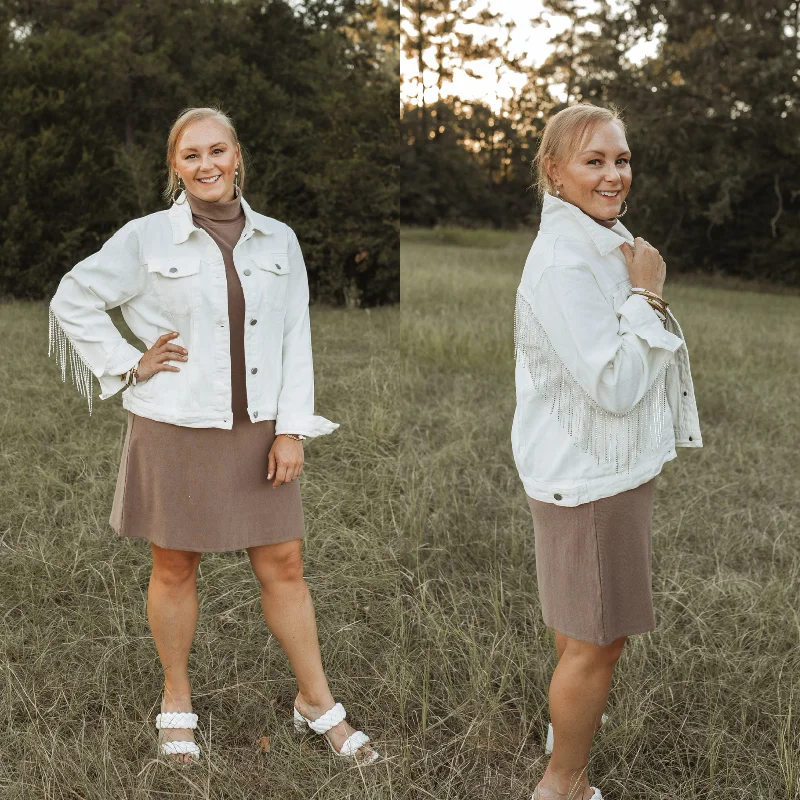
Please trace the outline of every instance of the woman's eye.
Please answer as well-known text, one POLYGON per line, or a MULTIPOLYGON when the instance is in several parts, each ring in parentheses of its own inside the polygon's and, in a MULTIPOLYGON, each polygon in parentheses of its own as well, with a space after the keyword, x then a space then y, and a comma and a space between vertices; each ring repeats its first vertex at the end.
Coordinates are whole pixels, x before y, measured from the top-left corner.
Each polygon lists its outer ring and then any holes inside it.
POLYGON ((618 162, 621 162, 627 165, 630 163, 630 160, 626 158, 625 158, 618 159, 618 162))

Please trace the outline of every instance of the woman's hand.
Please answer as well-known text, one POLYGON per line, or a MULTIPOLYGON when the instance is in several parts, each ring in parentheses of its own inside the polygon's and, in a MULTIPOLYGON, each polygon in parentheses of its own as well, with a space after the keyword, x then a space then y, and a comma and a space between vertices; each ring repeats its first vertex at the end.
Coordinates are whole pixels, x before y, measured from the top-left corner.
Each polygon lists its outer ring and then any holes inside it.
POLYGON ((664 260, 656 249, 641 237, 636 237, 634 241, 635 250, 626 242, 619 246, 625 258, 632 285, 647 289, 663 297, 663 289, 666 276, 666 265, 664 260))
POLYGON ((268 460, 268 481, 274 477, 273 488, 277 487, 284 483, 288 483, 296 479, 301 473, 304 462, 304 451, 302 442, 279 433, 275 439, 269 453, 268 460))
POLYGON ((158 338, 154 344, 144 355, 140 360, 137 370, 137 382, 148 379, 158 372, 163 371, 179 372, 180 368, 164 363, 169 360, 187 361, 189 352, 184 348, 174 344, 169 341, 180 335, 176 332, 164 334, 158 338))

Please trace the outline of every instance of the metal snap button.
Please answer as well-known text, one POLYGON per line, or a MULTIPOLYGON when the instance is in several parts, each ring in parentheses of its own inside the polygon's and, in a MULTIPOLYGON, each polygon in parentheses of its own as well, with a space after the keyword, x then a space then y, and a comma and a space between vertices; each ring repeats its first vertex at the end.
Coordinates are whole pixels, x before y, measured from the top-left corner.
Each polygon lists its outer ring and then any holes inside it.
POLYGON ((250 321, 250 325, 254 325, 257 324, 257 319, 251 319, 250 321))
POLYGON ((687 390, 686 392, 685 390, 683 393, 683 396, 687 396, 688 394, 687 390))
POLYGON ((280 269, 282 268, 280 264, 276 263, 275 266, 278 270, 282 270, 280 269))
POLYGON ((243 273, 245 276, 249 276, 251 273, 252 272, 248 269, 245 269, 243 273))
POLYGON ((689 441, 693 441, 693 437, 691 436, 689 436, 688 439, 689 441))
POLYGON ((171 273, 173 273, 177 272, 177 268, 173 267, 169 269, 170 274, 171 273))
POLYGON ((561 494, 560 493, 556 493, 553 495, 555 500, 559 500, 563 499, 561 494))
POLYGON ((258 418, 258 411, 254 411, 253 414, 253 419, 258 418))
POLYGON ((251 373, 254 374, 256 374, 258 371, 258 369, 254 367, 251 369, 251 373))

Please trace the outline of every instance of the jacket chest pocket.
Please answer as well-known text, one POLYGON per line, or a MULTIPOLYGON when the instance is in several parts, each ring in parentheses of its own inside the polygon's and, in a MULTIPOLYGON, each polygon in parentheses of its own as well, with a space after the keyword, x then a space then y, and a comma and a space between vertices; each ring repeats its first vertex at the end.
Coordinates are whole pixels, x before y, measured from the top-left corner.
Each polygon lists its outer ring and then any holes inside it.
POLYGON ((264 253, 251 258, 258 270, 263 300, 268 307, 275 310, 284 310, 286 306, 290 271, 288 255, 284 253, 264 253))
POLYGON ((171 316, 180 316, 188 314, 200 305, 200 280, 201 260, 193 257, 154 257, 148 260, 148 270, 165 309, 171 316))

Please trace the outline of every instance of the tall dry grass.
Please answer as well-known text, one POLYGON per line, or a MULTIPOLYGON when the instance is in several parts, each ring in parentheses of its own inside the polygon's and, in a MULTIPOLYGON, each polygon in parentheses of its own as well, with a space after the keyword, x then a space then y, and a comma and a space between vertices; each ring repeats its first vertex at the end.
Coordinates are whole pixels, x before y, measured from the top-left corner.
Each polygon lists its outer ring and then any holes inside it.
MULTIPOLYGON (((403 238, 403 308, 368 312, 314 309, 314 340, 319 410, 343 428, 309 446, 303 492, 308 528, 306 570, 318 613, 324 656, 333 690, 388 757, 378 767, 360 772, 339 762, 315 739, 295 740, 289 714, 294 687, 285 657, 261 620, 257 587, 241 554, 205 555, 200 576, 201 618, 191 662, 206 763, 188 771, 156 761, 154 723, 161 675, 144 614, 150 560, 144 543, 115 539, 107 524, 125 421, 117 399, 99 403, 90 421, 82 398, 61 383, 45 355, 46 310, 37 304, 0 304, 0 699, 0 798, 26 798, 321 798, 474 800, 485 798, 527 799, 544 765, 541 744, 547 720, 546 693, 553 660, 550 636, 541 623, 535 584, 531 521, 510 454, 509 432, 513 406, 512 316, 514 292, 531 237, 453 230, 415 233, 403 238), (255 739, 270 736, 270 753, 260 753, 255 739)), ((668 284, 670 300, 689 340, 705 449, 681 452, 657 480, 654 583, 659 629, 632 642, 621 663, 610 704, 611 722, 597 739, 591 777, 609 799, 797 800, 800 795, 800 729, 796 720, 800 692, 798 423, 800 298, 668 284)))
POLYGON ((295 688, 286 658, 261 617, 259 591, 244 553, 204 555, 199 580, 201 615, 190 664, 205 762, 187 770, 156 760, 155 716, 160 698, 161 671, 145 617, 150 552, 145 542, 117 539, 107 524, 126 420, 118 397, 97 404, 90 419, 85 402, 71 386, 62 386, 56 364, 48 362, 46 306, 9 302, 0 306, 0 629, 0 796, 4 800, 156 798, 347 798, 408 796, 393 787, 402 781, 410 739, 398 708, 411 691, 412 672, 407 666, 398 611, 402 592, 397 543, 402 535, 397 503, 402 477, 395 456, 401 426, 398 399, 398 309, 365 311, 313 310, 318 410, 342 425, 336 433, 309 444, 302 488, 307 524, 306 572, 318 611, 320 636, 332 689, 356 723, 375 736, 389 757, 383 765, 362 774, 333 758, 320 740, 296 738, 290 723, 295 688), (261 753, 256 739, 270 736, 270 753, 261 753))
MULTIPOLYGON (((611 723, 597 738, 591 762, 591 780, 610 798, 793 800, 800 797, 800 649, 800 409, 800 298, 676 284, 668 279, 666 293, 688 339, 705 448, 680 452, 657 479, 654 531, 654 585, 658 630, 633 639, 621 662, 610 702, 611 723)), ((532 235, 452 230, 407 232, 402 239, 403 352, 406 356, 405 403, 414 407, 402 459, 407 475, 405 526, 410 583, 406 614, 413 631, 421 697, 420 726, 427 752, 416 779, 436 798, 528 797, 545 766, 541 744, 547 721, 547 687, 554 663, 551 636, 542 625, 535 583, 532 524, 510 451, 510 427, 514 406, 512 317, 515 291, 532 235)))

